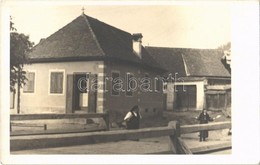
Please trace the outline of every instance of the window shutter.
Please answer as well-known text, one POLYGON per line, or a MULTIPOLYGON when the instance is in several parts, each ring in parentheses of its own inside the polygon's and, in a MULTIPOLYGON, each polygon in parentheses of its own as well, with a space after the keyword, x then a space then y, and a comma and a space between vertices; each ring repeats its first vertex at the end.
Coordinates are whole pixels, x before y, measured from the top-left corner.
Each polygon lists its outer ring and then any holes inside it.
POLYGON ((26 83, 23 88, 23 92, 26 93, 33 93, 34 91, 35 77, 35 73, 33 72, 27 72, 26 75, 27 80, 26 83))
POLYGON ((63 72, 51 72, 50 89, 50 93, 56 93, 60 94, 63 93, 63 72))

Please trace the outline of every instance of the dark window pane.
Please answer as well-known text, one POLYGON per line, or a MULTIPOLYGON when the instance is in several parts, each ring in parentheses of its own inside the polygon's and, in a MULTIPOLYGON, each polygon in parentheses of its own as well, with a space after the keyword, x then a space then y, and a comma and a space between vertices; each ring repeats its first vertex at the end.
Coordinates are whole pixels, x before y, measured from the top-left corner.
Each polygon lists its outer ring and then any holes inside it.
POLYGON ((127 74, 127 88, 126 95, 128 96, 132 96, 133 95, 133 91, 132 91, 134 86, 134 82, 132 81, 131 81, 133 77, 133 75, 131 74, 127 74))
POLYGON ((112 88, 111 86, 112 91, 112 95, 116 95, 115 96, 119 95, 119 90, 118 90, 120 86, 119 83, 119 73, 113 72, 112 73, 112 88))

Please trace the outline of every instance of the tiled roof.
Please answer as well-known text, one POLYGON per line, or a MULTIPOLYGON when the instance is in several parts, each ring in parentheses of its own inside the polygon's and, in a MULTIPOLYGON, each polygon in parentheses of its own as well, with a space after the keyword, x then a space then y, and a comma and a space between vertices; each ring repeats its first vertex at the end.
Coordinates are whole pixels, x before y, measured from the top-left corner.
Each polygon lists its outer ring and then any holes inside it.
POLYGON ((44 61, 52 61, 75 60, 91 60, 100 59, 98 60, 110 59, 121 60, 127 62, 149 66, 160 70, 161 68, 158 63, 154 60, 144 48, 142 48, 142 58, 137 57, 133 52, 132 43, 132 35, 129 33, 109 25, 94 18, 88 16, 84 14, 78 17, 70 23, 65 26, 47 38, 43 40, 33 48, 33 51, 29 55, 30 60, 35 62, 44 61))
POLYGON ((231 77, 230 73, 227 71, 221 61, 222 55, 223 57, 223 52, 215 49, 201 49, 179 48, 174 48, 154 47, 145 47, 148 51, 160 65, 173 74, 177 72, 179 77, 186 76, 191 76, 196 77, 194 76, 204 77, 202 76, 209 77, 213 76, 216 77, 231 77))

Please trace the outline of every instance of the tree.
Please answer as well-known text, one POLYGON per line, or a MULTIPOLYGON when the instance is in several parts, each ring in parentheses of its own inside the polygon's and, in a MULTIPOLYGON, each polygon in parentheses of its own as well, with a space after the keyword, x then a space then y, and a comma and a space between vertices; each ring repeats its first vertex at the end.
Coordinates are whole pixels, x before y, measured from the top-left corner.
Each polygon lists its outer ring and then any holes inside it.
POLYGON ((222 56, 221 61, 224 66, 228 71, 231 75, 231 63, 230 65, 231 61, 231 42, 229 42, 227 43, 222 45, 217 48, 218 49, 222 51, 223 51, 223 58, 222 56))
POLYGON ((226 50, 230 50, 231 48, 231 42, 227 42, 226 44, 220 45, 217 49, 225 51, 226 50))
POLYGON ((10 18, 10 91, 12 92, 16 92, 15 86, 17 85, 17 95, 18 93, 17 110, 19 114, 20 108, 20 88, 25 84, 27 79, 25 75, 26 73, 23 69, 24 64, 28 64, 28 60, 27 55, 30 51, 34 44, 33 42, 29 41, 29 36, 27 36, 21 33, 17 33, 17 31, 15 27, 11 17, 10 18))

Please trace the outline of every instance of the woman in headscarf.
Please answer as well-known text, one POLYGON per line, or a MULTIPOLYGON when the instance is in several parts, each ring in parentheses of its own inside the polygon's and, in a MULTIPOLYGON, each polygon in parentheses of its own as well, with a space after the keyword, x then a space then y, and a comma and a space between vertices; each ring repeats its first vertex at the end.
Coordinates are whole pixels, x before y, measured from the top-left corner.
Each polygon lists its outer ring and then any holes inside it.
POLYGON ((142 118, 140 113, 139 110, 139 106, 137 105, 135 105, 126 115, 124 119, 125 122, 126 120, 126 128, 129 129, 139 129, 140 125, 140 119, 142 118))

